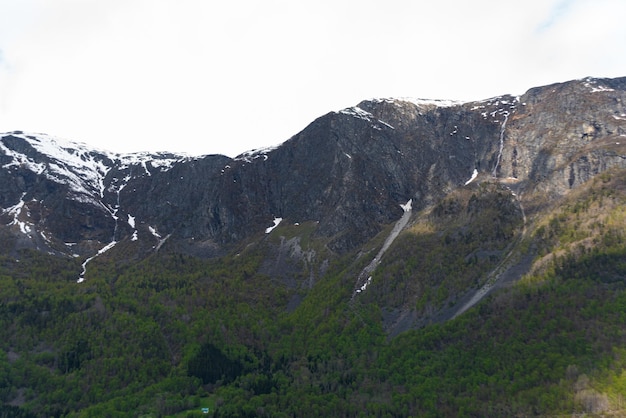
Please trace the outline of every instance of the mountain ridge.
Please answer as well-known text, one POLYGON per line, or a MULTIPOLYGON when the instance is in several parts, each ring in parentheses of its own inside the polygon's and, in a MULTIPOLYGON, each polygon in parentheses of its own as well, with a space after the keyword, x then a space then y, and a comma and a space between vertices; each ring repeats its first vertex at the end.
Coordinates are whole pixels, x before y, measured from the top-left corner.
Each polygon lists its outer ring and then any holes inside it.
MULTIPOLYGON (((193 157, 168 153, 119 154, 90 150, 74 143, 76 149, 61 156, 54 154, 63 149, 51 137, 17 133, 2 136, 3 177, 5 184, 1 203, 6 216, 10 207, 20 204, 20 195, 26 192, 24 179, 35 176, 64 187, 75 205, 90 204, 89 217, 64 230, 63 240, 70 242, 96 239, 102 244, 108 244, 106 236, 129 240, 134 231, 118 218, 137 217, 164 236, 174 233, 189 244, 200 241, 213 249, 243 239, 253 231, 264 231, 277 216, 294 222, 311 221, 320 222, 318 235, 332 238, 328 248, 339 253, 352 249, 373 237, 386 224, 402 216, 400 205, 413 198, 416 208, 422 208, 469 181, 475 171, 523 184, 537 183, 537 187, 554 188, 553 193, 559 194, 609 166, 622 164, 619 141, 607 142, 624 134, 624 105, 603 121, 590 111, 590 103, 621 100, 625 79, 584 79, 532 89, 522 96, 504 95, 480 101, 461 103, 457 102, 395 99, 366 100, 353 107, 323 115, 278 147, 248 151, 234 158, 216 155, 193 157), (540 132, 529 130, 536 123, 535 108, 543 124, 572 130, 567 138, 586 139, 586 143, 541 145, 538 141, 549 134, 546 127, 540 132), (565 104, 564 114, 584 109, 570 98, 575 94, 585 98, 584 119, 578 126, 560 120, 554 111, 565 104), (567 184, 539 181, 555 168, 567 179, 567 184), (568 150, 569 154, 550 155, 555 146, 568 150), (566 159, 582 152, 589 152, 572 162, 566 159), (323 208, 332 203, 332 213, 323 208), (139 201, 154 199, 149 205, 139 201), (69 230, 82 231, 78 236, 69 230), (180 213, 194 213, 186 217, 180 213)), ((51 219, 46 226, 63 229, 51 219)))

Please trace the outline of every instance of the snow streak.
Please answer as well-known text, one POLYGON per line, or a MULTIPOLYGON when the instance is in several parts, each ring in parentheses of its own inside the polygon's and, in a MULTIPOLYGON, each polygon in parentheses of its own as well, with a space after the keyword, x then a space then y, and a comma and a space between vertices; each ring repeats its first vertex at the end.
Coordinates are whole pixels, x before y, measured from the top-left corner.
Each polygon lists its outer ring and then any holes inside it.
POLYGON ((404 212, 403 216, 399 219, 379 251, 372 261, 365 267, 358 277, 352 297, 353 298, 358 294, 366 290, 366 289, 373 279, 371 275, 380 262, 384 254, 407 224, 412 214, 412 198, 405 204, 400 205, 404 212))
POLYGON ((270 227, 266 228, 265 233, 268 234, 282 222, 283 218, 280 218, 278 217, 273 220, 274 225, 270 227))
POLYGON ((478 170, 475 168, 469 180, 466 181, 465 184, 466 185, 470 184, 473 180, 475 180, 478 175, 478 170))
POLYGON ((102 248, 93 256, 86 259, 82 264, 82 271, 77 281, 77 283, 81 283, 85 280, 85 276, 87 269, 87 264, 95 258, 100 255, 104 253, 114 247, 117 243, 116 241, 113 241, 108 244, 102 248))

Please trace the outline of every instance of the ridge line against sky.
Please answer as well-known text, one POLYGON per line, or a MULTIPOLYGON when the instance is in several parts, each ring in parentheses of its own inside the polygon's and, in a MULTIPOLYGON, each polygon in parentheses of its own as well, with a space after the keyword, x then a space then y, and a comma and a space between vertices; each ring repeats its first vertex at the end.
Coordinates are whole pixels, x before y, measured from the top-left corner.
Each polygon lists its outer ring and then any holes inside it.
POLYGON ((159 151, 187 152, 194 155, 217 153, 233 156, 250 149, 281 143, 327 112, 352 106, 365 99, 380 97, 411 97, 431 99, 480 100, 503 94, 522 94, 531 87, 586 77, 617 77, 626 75, 626 2, 621 0, 529 0, 521 3, 492 0, 387 1, 351 0, 288 1, 284 0, 213 2, 191 0, 0 0, 0 132, 19 130, 45 133, 116 152, 159 151))

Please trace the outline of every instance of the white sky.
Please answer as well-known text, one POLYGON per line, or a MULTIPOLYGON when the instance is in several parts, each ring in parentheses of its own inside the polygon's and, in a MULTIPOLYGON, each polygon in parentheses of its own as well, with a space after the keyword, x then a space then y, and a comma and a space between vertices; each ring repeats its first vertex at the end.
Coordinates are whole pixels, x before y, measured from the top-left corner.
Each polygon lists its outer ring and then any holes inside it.
POLYGON ((326 112, 352 106, 364 99, 376 97, 405 97, 470 100, 483 99, 506 93, 520 94, 531 87, 588 76, 607 77, 626 76, 626 0, 318 0, 314 1, 278 0, 0 0, 0 132, 19 130, 51 134, 117 152, 176 150, 193 154, 220 153, 233 156, 249 149, 282 143, 326 112))

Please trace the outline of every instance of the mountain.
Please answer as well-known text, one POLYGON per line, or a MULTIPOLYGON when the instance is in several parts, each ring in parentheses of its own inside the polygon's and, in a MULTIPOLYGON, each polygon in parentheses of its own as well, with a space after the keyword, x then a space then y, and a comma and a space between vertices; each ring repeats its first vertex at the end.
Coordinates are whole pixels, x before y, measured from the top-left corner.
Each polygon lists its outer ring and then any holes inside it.
MULTIPOLYGON (((248 389, 247 399, 286 389, 278 381, 282 375, 303 396, 312 396, 296 370, 306 364, 306 377, 324 394, 353 386, 381 393, 380 410, 396 415, 412 415, 435 411, 408 398, 406 414, 390 396, 396 390, 412 392, 417 386, 402 386, 365 365, 403 369, 394 359, 378 360, 395 353, 404 360, 409 340, 423 348, 437 342, 446 354, 460 343, 478 349, 477 335, 491 328, 497 337, 505 332, 498 318, 505 314, 526 318, 527 332, 513 338, 531 338, 536 317, 530 317, 521 300, 541 311, 557 302, 540 303, 524 294, 538 284, 576 275, 594 295, 622 295, 622 209, 626 199, 626 78, 606 79, 588 78, 534 88, 519 96, 507 95, 471 102, 395 98, 366 100, 353 107, 323 115, 278 147, 250 151, 233 158, 220 155, 190 156, 172 153, 116 154, 42 134, 15 132, 0 134, 0 272, 6 291, 1 294, 0 317, 8 323, 19 316, 19 325, 6 326, 4 366, 12 389, 0 395, 11 406, 25 405, 40 413, 74 413, 98 404, 75 393, 70 409, 45 409, 43 401, 62 404, 38 385, 38 396, 26 397, 28 379, 10 378, 13 368, 48 367, 62 386, 66 379, 93 379, 95 369, 111 378, 121 372, 114 367, 105 373, 95 363, 108 349, 94 347, 108 335, 124 334, 119 312, 143 331, 129 338, 161 361, 158 373, 136 366, 142 390, 160 382, 141 373, 176 376, 186 367, 189 375, 202 380, 204 393, 236 400, 245 395, 218 391, 248 389), (228 365, 215 380, 206 360, 228 365), (82 329, 82 338, 64 334, 68 322, 82 329), (45 331, 50 322, 64 336, 60 341, 45 331), (197 291, 216 299, 203 302, 192 295, 197 291), (367 379, 351 374, 346 365, 365 372, 367 379), (269 392, 248 380, 263 379, 269 392), (166 308, 174 321, 153 310, 166 308), (604 284, 588 287, 592 275, 604 284), (27 341, 22 335, 27 328, 35 337, 27 341), (355 341, 346 342, 338 334, 350 335, 355 341), (247 319, 233 319, 245 311, 247 319), (602 265, 603 274, 590 267, 602 265)), ((617 405, 587 385, 576 392, 578 406, 588 397, 593 405, 617 405)), ((341 402, 344 415, 356 415, 368 402, 345 392, 341 402)), ((580 295, 570 288, 553 285, 552 289, 573 293, 557 317, 569 312, 580 295)), ((495 414, 471 402, 472 413, 507 416, 512 406, 495 414)), ((592 361, 575 348, 561 359, 592 361)), ((111 402, 132 395, 112 388, 111 402)), ((531 389, 521 386, 516 396, 529 396, 531 389)), ((458 404, 451 415, 464 415, 458 404)), ((611 321, 599 328, 615 330, 611 321)), ((574 364, 557 364, 559 372, 574 364)), ((571 379, 584 374, 570 370, 571 379)), ((593 345, 596 355, 607 352, 593 345)), ((533 411, 519 407, 517 413, 533 411)))
POLYGON ((177 251, 202 256, 223 255, 245 239, 260 236, 278 218, 284 224, 316 222, 314 234, 331 254, 340 255, 363 245, 404 213, 401 206, 411 199, 414 213, 429 207, 474 177, 502 185, 521 197, 529 214, 544 201, 556 199, 607 169, 624 166, 624 154, 620 139, 625 133, 623 95, 625 79, 586 79, 532 89, 520 97, 505 96, 469 103, 404 99, 381 99, 364 101, 353 107, 324 115, 277 148, 251 151, 232 159, 217 155, 194 157, 167 153, 118 155, 47 136, 16 132, 1 135, 1 193, 3 249, 12 253, 21 248, 33 248, 67 256, 90 257, 121 242, 132 243, 131 250, 145 254, 170 240, 177 251))

